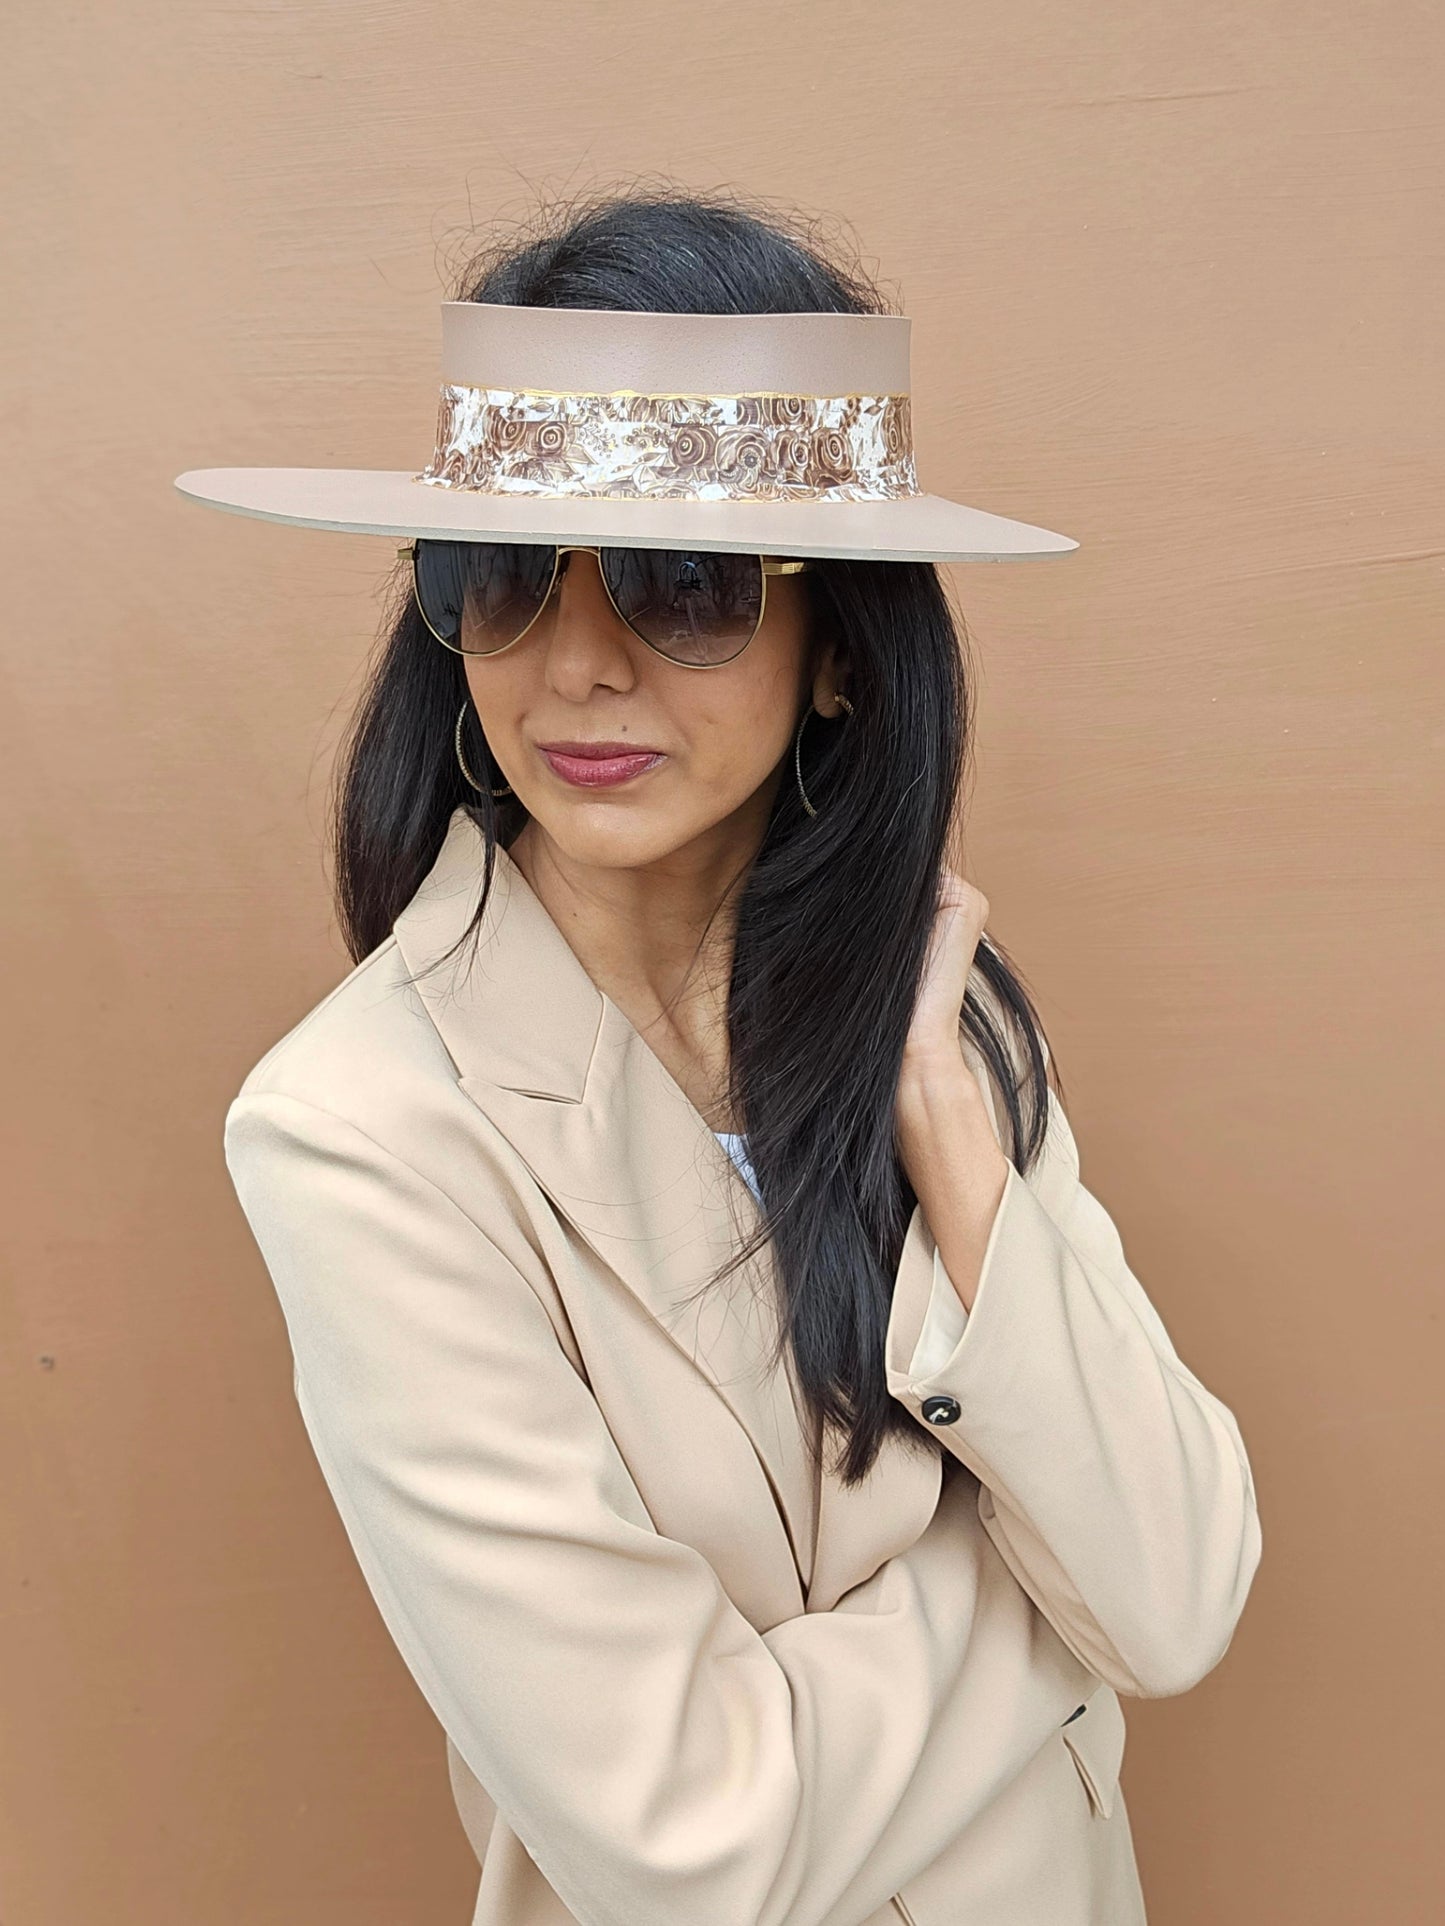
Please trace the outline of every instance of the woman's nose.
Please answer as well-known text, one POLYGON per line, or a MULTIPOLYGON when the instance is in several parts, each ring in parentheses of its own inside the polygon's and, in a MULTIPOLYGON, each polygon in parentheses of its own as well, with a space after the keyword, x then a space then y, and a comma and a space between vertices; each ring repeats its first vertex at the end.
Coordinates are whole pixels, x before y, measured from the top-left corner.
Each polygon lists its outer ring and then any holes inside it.
POLYGON ((601 572, 600 558, 589 550, 564 550, 559 559, 558 580, 553 592, 553 606, 547 640, 552 645, 574 639, 585 645, 609 641, 614 649, 627 646, 632 633, 615 609, 601 572))

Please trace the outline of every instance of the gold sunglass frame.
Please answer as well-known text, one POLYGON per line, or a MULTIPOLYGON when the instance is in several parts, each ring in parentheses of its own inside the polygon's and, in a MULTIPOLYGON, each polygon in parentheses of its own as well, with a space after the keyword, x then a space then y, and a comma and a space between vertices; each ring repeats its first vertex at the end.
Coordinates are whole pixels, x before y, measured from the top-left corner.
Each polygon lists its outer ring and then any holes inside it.
POLYGON ((563 555, 575 552, 591 554, 598 559, 600 577, 609 602, 623 625, 656 654, 676 667, 705 670, 722 667, 736 660, 754 640, 766 616, 767 586, 769 576, 798 574, 809 569, 808 560, 776 558, 755 554, 763 578, 757 621, 751 633, 734 654, 717 662, 693 663, 680 661, 639 633, 617 605, 601 563, 602 547, 614 545, 552 544, 554 557, 551 577, 535 613, 515 638, 497 649, 485 651, 464 650, 438 633, 428 619, 417 582, 417 547, 414 541, 399 545, 397 555, 409 557, 413 597, 422 620, 436 640, 449 651, 469 658, 490 659, 508 651, 524 638, 549 606, 560 576, 563 555))

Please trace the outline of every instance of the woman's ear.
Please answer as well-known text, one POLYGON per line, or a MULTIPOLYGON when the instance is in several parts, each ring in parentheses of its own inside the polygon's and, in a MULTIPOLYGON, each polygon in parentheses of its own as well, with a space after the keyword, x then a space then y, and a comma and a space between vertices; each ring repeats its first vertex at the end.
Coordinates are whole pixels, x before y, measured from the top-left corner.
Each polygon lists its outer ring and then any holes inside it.
POLYGON ((840 654, 834 641, 830 640, 822 646, 816 657, 812 681, 812 704, 821 714, 832 715, 839 710, 837 694, 849 695, 849 671, 846 659, 840 654))
POLYGON ((819 621, 815 612, 809 626, 809 641, 811 645, 807 652, 812 664, 810 680, 814 704, 826 713, 833 709, 835 692, 849 693, 850 670, 846 652, 842 650, 832 624, 825 619, 819 621))

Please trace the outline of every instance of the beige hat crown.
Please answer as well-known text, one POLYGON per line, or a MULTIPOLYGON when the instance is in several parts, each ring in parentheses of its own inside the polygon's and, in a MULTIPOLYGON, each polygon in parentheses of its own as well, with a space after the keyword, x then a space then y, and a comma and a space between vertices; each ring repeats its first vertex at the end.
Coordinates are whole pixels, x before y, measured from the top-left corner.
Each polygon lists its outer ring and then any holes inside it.
POLYGON ((447 301, 442 307, 442 380, 434 452, 420 470, 230 469, 189 471, 175 479, 178 489, 205 504, 268 519, 354 532, 473 540, 570 541, 890 559, 999 559, 1066 552, 1079 545, 1070 538, 920 491, 913 456, 909 318, 889 315, 817 313, 718 316, 447 301))

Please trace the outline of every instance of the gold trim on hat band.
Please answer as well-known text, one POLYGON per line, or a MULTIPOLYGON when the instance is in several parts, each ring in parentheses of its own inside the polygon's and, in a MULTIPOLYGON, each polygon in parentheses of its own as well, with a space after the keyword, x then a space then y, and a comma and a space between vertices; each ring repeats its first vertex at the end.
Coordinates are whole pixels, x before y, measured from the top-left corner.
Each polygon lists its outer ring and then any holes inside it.
POLYGON ((909 394, 813 396, 765 391, 728 395, 609 393, 555 393, 449 384, 442 387, 436 447, 431 462, 414 481, 502 496, 862 501, 917 495, 909 394))

